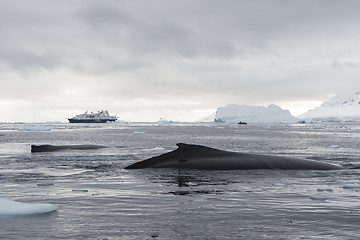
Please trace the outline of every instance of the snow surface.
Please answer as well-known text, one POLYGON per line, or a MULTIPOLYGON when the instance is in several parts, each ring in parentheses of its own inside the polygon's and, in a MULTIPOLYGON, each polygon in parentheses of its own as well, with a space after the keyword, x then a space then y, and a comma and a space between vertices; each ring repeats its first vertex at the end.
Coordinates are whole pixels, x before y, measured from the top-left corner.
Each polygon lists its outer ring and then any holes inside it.
POLYGON ((58 206, 54 205, 55 204, 39 203, 24 203, 10 200, 2 198, 0 198, 0 216, 7 215, 22 215, 37 214, 50 212, 58 210, 58 206))
POLYGON ((299 118, 306 119, 331 119, 336 120, 334 119, 349 120, 360 120, 360 90, 349 94, 338 95, 324 102, 321 106, 307 112, 303 114, 298 116, 299 118))
POLYGON ((220 120, 231 123, 237 123, 241 121, 246 122, 287 122, 285 123, 291 122, 295 122, 299 120, 292 116, 288 110, 285 110, 274 104, 271 104, 266 107, 262 106, 258 106, 240 105, 232 104, 224 107, 219 107, 216 112, 215 119, 220 120))

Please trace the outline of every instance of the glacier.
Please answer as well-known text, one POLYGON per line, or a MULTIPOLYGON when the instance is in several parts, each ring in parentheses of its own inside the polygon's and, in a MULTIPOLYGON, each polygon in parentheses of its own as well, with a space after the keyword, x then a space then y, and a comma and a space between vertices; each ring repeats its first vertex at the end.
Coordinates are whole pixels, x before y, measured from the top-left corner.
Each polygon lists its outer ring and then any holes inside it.
POLYGON ((360 91, 355 91, 355 92, 337 95, 334 97, 324 102, 319 106, 305 113, 298 116, 299 118, 309 120, 325 120, 329 121, 330 120, 334 121, 341 120, 360 120, 360 91))

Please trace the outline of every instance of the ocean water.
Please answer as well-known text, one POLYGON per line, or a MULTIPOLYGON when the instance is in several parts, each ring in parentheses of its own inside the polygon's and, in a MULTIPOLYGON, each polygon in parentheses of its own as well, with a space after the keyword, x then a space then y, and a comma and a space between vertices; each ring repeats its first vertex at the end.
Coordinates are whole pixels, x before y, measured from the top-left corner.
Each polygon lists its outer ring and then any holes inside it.
POLYGON ((56 212, 34 215, 0 217, 0 238, 7 239, 355 239, 359 236, 360 210, 360 173, 359 169, 360 123, 343 123, 290 124, 260 124, 238 125, 216 124, 176 124, 159 126, 155 124, 77 124, 59 123, 37 124, 0 124, 0 197, 21 202, 55 204, 60 208, 56 212), (213 171, 158 169, 124 170, 125 166, 175 149, 178 142, 199 144, 231 151, 290 156, 327 162, 344 166, 345 170, 329 171, 282 171, 278 170, 228 171, 213 171), (108 148, 92 150, 71 150, 43 153, 30 153, 31 144, 51 144, 55 145, 86 144, 104 145, 108 148))

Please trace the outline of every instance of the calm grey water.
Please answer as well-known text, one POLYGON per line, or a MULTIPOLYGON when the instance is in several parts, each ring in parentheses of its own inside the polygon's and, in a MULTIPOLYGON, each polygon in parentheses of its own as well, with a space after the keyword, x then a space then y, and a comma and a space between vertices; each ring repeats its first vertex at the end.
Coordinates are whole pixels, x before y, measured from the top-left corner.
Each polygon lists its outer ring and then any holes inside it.
POLYGON ((360 188, 343 188, 344 184, 360 183, 359 161, 360 123, 328 123, 289 125, 283 124, 253 125, 185 124, 162 126, 147 124, 78 124, 56 123, 43 125, 52 131, 26 131, 32 124, 0 124, 0 197, 23 202, 36 203, 52 203, 59 206, 59 210, 49 214, 0 218, 0 238, 9 239, 202 239, 354 239, 358 237, 360 218, 360 188), (200 144, 225 150, 291 156, 328 162, 343 165, 347 169, 338 171, 279 171, 275 170, 239 171, 207 171, 162 169, 123 170, 126 165, 176 149, 177 142, 200 144), (50 144, 57 145, 80 144, 97 144, 109 147, 96 150, 74 150, 46 153, 30 153, 30 144, 50 144), (49 183, 54 185, 38 187, 38 183, 49 183))

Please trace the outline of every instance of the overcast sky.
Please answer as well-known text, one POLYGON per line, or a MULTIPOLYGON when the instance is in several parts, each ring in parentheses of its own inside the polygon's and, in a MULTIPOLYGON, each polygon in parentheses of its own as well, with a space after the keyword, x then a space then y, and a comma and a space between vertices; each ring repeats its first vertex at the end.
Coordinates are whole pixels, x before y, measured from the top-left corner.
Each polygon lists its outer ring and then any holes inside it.
POLYGON ((118 114, 120 120, 156 121, 161 117, 170 120, 194 121, 211 114, 219 107, 229 104, 266 105, 273 103, 289 110, 296 115, 315 107, 339 92, 360 89, 360 1, 303 0, 269 0, 259 1, 223 0, 183 0, 179 1, 159 0, 100 1, 83 0, 31 0, 0 0, 0 122, 11 121, 67 121, 67 117, 86 111, 108 110, 112 114, 118 114))

